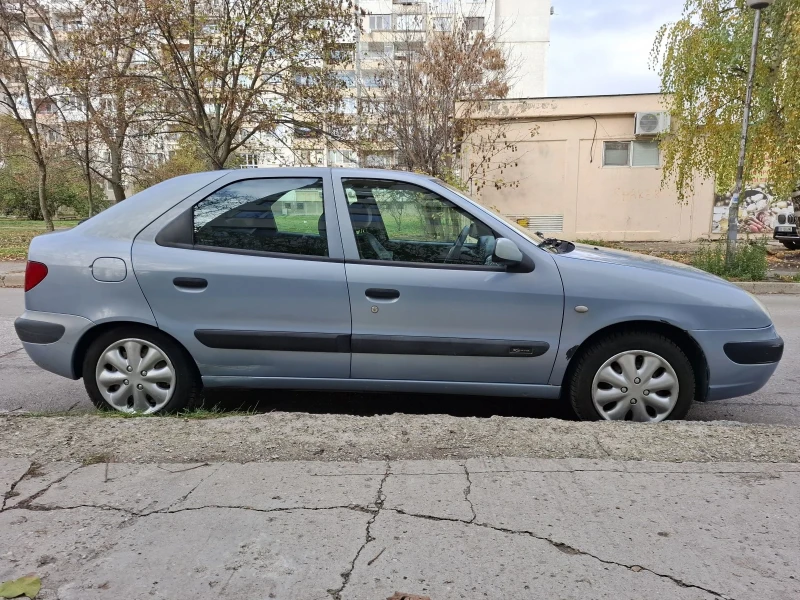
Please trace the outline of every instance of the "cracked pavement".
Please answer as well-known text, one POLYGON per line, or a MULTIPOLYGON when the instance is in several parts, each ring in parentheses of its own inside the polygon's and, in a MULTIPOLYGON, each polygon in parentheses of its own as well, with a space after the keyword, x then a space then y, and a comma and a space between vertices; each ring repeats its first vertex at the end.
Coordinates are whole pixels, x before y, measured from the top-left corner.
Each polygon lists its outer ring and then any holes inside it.
POLYGON ((434 600, 482 597, 639 600, 643 598, 789 600, 800 596, 800 463, 670 463, 575 459, 473 458, 464 460, 157 464, 102 463, 90 465, 60 462, 37 465, 25 459, 0 459, 0 581, 35 572, 43 578, 42 600, 141 598, 256 598, 378 600, 399 592, 430 596, 434 600))

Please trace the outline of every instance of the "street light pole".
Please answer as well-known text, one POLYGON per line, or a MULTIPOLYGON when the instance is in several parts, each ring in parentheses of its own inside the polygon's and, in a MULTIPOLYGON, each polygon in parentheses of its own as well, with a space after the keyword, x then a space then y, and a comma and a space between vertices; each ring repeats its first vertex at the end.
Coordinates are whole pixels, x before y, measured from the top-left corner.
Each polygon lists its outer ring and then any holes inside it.
POLYGON ((738 233, 738 214, 741 195, 743 191, 743 181, 750 115, 752 100, 754 79, 762 16, 762 10, 772 4, 774 0, 747 0, 748 6, 756 10, 752 43, 749 73, 747 83, 739 157, 734 191, 729 210, 726 261, 729 265, 732 262, 737 241, 738 233))

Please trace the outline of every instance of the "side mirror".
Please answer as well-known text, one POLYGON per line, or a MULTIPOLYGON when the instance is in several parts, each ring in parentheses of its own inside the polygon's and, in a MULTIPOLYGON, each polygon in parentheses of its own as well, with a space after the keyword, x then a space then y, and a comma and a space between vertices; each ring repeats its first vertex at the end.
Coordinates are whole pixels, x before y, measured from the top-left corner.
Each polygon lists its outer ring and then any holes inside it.
POLYGON ((514 242, 506 238, 500 238, 496 240, 494 252, 493 261, 499 264, 510 266, 516 266, 520 264, 524 258, 522 253, 514 242))

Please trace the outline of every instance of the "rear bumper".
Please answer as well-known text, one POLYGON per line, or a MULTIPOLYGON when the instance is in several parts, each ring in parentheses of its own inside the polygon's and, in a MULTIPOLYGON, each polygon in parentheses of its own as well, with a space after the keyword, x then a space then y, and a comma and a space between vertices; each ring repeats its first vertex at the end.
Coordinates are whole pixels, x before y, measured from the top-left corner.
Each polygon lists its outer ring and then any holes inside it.
POLYGON ((76 346, 84 333, 95 324, 90 320, 80 316, 34 311, 27 311, 15 321, 15 328, 25 350, 35 364, 46 370, 71 379, 78 379, 81 375, 73 369, 73 358, 76 346))
POLYGON ((704 351, 708 363, 709 373, 709 389, 707 400, 718 400, 738 397, 756 392, 767 383, 777 368, 783 352, 783 340, 778 336, 774 326, 760 329, 710 331, 706 330, 690 332, 704 351))

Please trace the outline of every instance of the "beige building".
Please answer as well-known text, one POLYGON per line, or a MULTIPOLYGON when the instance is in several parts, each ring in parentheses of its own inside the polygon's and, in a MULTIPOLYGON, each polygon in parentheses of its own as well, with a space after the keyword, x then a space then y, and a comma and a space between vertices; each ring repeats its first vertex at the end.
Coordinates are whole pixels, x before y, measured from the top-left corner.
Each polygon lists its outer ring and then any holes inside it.
POLYGON ((508 140, 518 140, 516 152, 506 154, 506 158, 517 157, 518 167, 509 169, 503 177, 519 182, 519 187, 497 190, 490 184, 481 191, 480 202, 519 221, 530 229, 571 239, 593 239, 623 241, 685 241, 710 236, 715 196, 714 182, 697 178, 694 194, 681 203, 673 186, 662 187, 661 157, 656 136, 649 132, 668 128, 668 118, 662 106, 662 95, 641 95, 553 98, 491 101, 482 117, 489 119, 506 119, 509 124, 508 140), (531 127, 539 127, 536 136, 530 136, 531 127))

